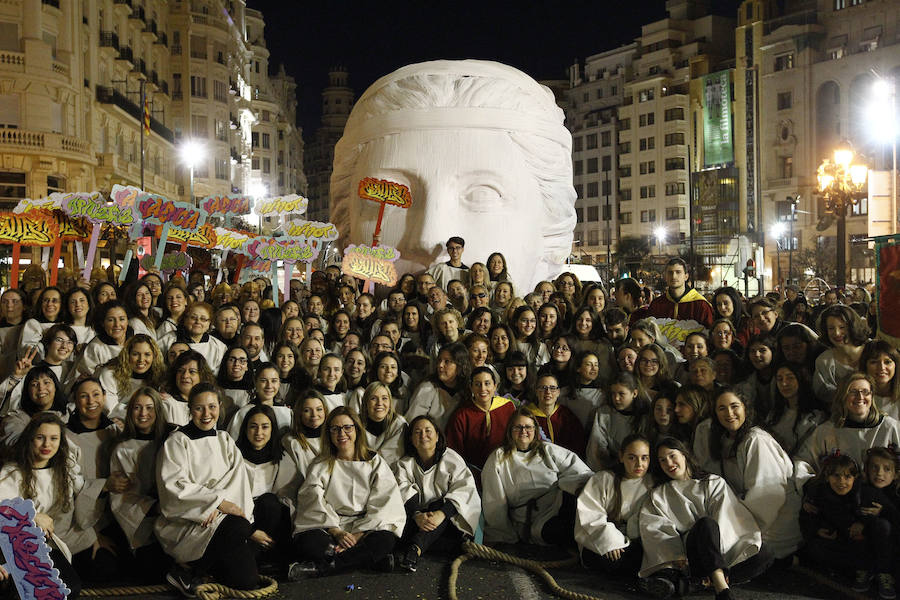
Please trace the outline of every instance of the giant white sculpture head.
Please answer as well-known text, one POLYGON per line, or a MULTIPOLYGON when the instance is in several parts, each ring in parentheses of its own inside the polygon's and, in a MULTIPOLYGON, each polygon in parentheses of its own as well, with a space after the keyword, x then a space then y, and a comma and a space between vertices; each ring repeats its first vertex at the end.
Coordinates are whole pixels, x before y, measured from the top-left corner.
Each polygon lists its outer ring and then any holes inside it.
POLYGON ((371 243, 380 205, 357 197, 358 182, 368 176, 408 185, 414 202, 409 210, 386 205, 379 243, 397 247, 401 253, 400 272, 418 270, 445 258, 444 241, 457 234, 466 240, 463 262, 485 261, 492 251, 503 252, 518 289, 527 291, 538 281, 557 275, 571 248, 576 194, 572 184, 571 137, 552 92, 519 70, 496 62, 468 60, 427 62, 405 66, 373 83, 355 104, 335 152, 331 189, 332 220, 340 230, 342 243, 371 243))

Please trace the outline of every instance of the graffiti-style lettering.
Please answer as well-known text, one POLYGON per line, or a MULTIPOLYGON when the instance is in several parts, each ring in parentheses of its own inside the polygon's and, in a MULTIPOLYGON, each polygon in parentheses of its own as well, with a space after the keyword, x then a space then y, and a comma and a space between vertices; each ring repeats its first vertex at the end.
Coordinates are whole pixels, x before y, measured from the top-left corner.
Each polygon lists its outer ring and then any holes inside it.
POLYGON ((412 200, 409 188, 405 185, 385 180, 367 177, 359 181, 358 190, 358 194, 360 198, 388 204, 402 208, 408 208, 412 205, 412 200))
POLYGON ((49 555, 49 549, 44 540, 44 534, 34 523, 35 508, 32 501, 19 498, 4 501, 0 506, 0 546, 8 560, 5 566, 10 573, 19 593, 20 597, 51 600, 64 600, 69 593, 68 589, 59 577, 59 571, 54 567, 49 555))
POLYGON ((250 212, 250 198, 243 196, 208 196, 201 201, 201 205, 209 216, 243 215, 250 212))
POLYGON ((288 196, 265 199, 258 202, 256 213, 262 216, 270 216, 294 213, 304 213, 308 204, 308 199, 304 197, 293 194, 288 196))
POLYGON ((138 204, 141 217, 144 221, 152 224, 163 225, 168 223, 175 227, 186 230, 195 231, 206 222, 207 213, 203 210, 195 208, 189 204, 170 200, 160 196, 143 194, 138 204))
POLYGON ((107 203, 100 197, 96 198, 75 194, 67 197, 63 202, 61 209, 71 217, 82 217, 93 223, 100 224, 107 223, 120 226, 133 224, 136 220, 132 207, 122 206, 107 203))
POLYGON ((243 247, 253 236, 248 232, 240 232, 221 227, 216 227, 214 231, 215 235, 215 241, 214 246, 224 250, 226 249, 232 252, 243 252, 243 247))
POLYGON ((0 243, 17 243, 41 246, 52 246, 59 235, 59 227, 55 219, 49 214, 43 210, 36 211, 32 210, 25 214, 5 213, 0 213, 0 243))
POLYGON ((338 237, 338 232, 335 226, 331 223, 325 223, 313 221, 292 221, 287 224, 285 232, 288 236, 297 237, 302 237, 310 240, 321 241, 335 241, 338 237))
POLYGON ((186 242, 192 246, 207 248, 212 248, 216 246, 217 237, 214 228, 208 224, 204 224, 195 232, 175 228, 170 230, 168 238, 169 241, 186 242))
POLYGON ((289 238, 257 238, 247 243, 245 247, 246 253, 253 258, 273 260, 282 260, 292 262, 312 262, 318 254, 318 250, 304 240, 289 238))
POLYGON ((393 263, 369 256, 354 254, 345 255, 342 264, 342 272, 363 280, 369 280, 389 286, 395 285, 397 278, 397 273, 393 263))

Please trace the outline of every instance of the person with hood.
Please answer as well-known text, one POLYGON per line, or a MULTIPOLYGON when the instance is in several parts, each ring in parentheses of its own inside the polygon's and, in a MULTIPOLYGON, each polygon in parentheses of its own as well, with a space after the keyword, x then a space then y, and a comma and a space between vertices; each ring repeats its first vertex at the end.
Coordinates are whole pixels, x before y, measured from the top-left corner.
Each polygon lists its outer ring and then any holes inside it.
POLYGON ((664 272, 666 283, 666 292, 650 302, 649 311, 651 316, 659 318, 672 318, 680 320, 694 320, 709 328, 714 320, 712 306, 702 295, 693 288, 688 286, 689 272, 686 262, 679 257, 674 257, 667 262, 664 272))

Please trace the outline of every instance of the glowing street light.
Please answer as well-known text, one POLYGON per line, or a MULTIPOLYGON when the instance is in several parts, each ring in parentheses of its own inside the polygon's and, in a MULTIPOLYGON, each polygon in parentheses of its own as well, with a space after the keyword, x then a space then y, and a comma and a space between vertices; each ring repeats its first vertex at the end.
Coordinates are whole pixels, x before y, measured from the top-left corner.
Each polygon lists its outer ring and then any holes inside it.
POLYGON ((654 229, 654 236, 657 240, 658 250, 660 257, 662 254, 662 245, 665 243, 667 234, 665 227, 659 226, 654 229))
POLYGON ((855 155, 848 142, 844 142, 834 151, 833 160, 825 159, 817 169, 817 192, 823 198, 826 213, 833 214, 837 219, 837 287, 842 288, 846 286, 846 217, 847 209, 867 196, 867 180, 868 170, 865 164, 853 162, 860 157, 855 155))
POLYGON ((206 155, 204 146, 194 140, 188 139, 181 145, 179 153, 182 163, 189 167, 189 177, 190 203, 194 204, 194 188, 193 184, 194 174, 194 167, 199 164, 204 160, 206 155))

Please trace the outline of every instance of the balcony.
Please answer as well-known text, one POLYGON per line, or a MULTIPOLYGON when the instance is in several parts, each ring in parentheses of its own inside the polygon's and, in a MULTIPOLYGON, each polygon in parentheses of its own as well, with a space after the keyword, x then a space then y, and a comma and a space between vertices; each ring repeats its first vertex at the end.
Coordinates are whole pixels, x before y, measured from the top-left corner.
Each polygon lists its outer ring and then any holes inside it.
MULTIPOLYGON (((114 88, 103 86, 97 86, 97 101, 104 104, 113 104, 121 109, 140 123, 142 119, 142 109, 123 94, 114 88)), ((164 139, 174 144, 174 137, 172 131, 166 127, 151 115, 150 122, 150 128, 164 139)))
POLYGON ((158 43, 166 47, 168 47, 167 33, 160 31, 157 35, 157 41, 154 43, 158 43))
POLYGON ((0 129, 0 151, 11 151, 40 153, 49 152, 54 152, 70 154, 82 161, 88 160, 90 153, 90 142, 77 137, 65 136, 61 134, 17 129, 0 129))
POLYGON ((25 62, 25 54, 20 52, 6 51, 0 51, 0 69, 24 72, 25 62))
POLYGON ((169 89, 168 82, 164 80, 163 79, 160 83, 160 88, 163 93, 167 95, 169 94, 169 89))
POLYGON ((208 53, 204 50, 194 50, 192 49, 190 53, 191 58, 195 59, 199 59, 206 60, 208 57, 208 53))
POLYGON ((119 51, 118 60, 124 60, 129 62, 133 62, 133 52, 131 48, 127 46, 122 46, 124 47, 120 47, 119 51))
POLYGON ((115 32, 109 31, 100 31, 100 47, 106 47, 115 49, 117 52, 119 49, 119 41, 118 36, 115 32))

